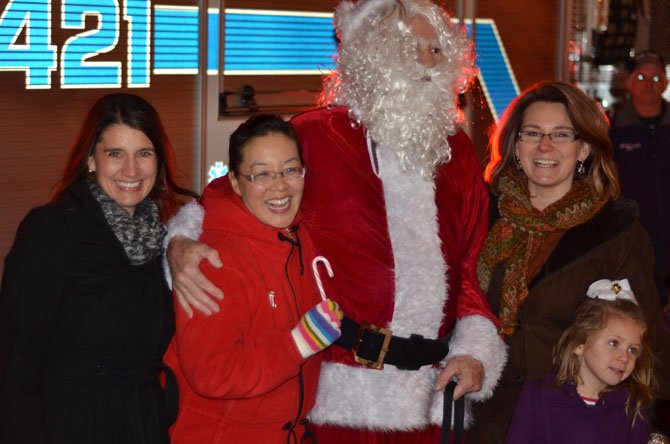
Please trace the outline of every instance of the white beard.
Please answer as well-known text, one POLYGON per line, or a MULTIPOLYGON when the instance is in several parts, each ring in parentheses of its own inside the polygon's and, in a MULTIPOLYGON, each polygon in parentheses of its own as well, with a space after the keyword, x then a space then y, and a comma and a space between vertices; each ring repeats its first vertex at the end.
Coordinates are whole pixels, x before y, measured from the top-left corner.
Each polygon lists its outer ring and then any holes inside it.
POLYGON ((416 61, 417 39, 395 13, 388 16, 369 15, 364 23, 342 41, 337 59, 339 70, 327 79, 320 104, 334 104, 348 106, 353 119, 367 128, 371 137, 381 149, 391 150, 397 154, 403 171, 418 171, 427 179, 432 178, 436 164, 450 160, 451 151, 446 137, 456 133, 462 114, 457 107, 455 91, 465 89, 474 72, 471 57, 471 44, 464 33, 448 24, 440 8, 425 13, 439 32, 443 63, 433 68, 425 68, 416 61))
POLYGON ((460 119, 460 112, 454 105, 455 99, 449 83, 446 88, 442 81, 445 76, 424 71, 420 77, 411 79, 406 71, 402 77, 396 72, 394 81, 389 90, 371 94, 377 99, 372 102, 369 110, 358 109, 359 119, 367 127, 371 137, 381 149, 391 149, 399 157, 401 170, 419 170, 424 177, 430 177, 439 163, 450 160, 451 152, 447 137, 457 131, 457 123, 460 119), (421 80, 424 75, 431 80, 421 80))

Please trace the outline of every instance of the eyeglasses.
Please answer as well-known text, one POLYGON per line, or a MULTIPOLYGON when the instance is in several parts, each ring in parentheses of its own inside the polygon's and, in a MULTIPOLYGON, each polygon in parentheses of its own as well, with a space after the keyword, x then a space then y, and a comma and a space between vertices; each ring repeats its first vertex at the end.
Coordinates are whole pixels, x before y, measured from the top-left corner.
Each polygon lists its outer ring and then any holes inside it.
POLYGON ((661 78, 659 75, 655 75, 649 76, 642 74, 638 74, 635 76, 635 80, 642 82, 646 80, 651 80, 651 82, 655 83, 659 83, 661 82, 661 78))
POLYGON ((574 132, 569 130, 561 131, 557 131, 549 133, 544 133, 532 130, 528 130, 524 131, 520 131, 518 134, 520 142, 535 143, 539 144, 546 135, 553 144, 563 144, 569 142, 573 142, 579 138, 579 135, 574 132))
POLYGON ((301 166, 302 167, 289 167, 279 172, 269 171, 263 171, 256 174, 245 175, 241 174, 240 176, 245 178, 249 181, 260 186, 272 184, 280 175, 287 182, 295 181, 304 178, 306 172, 306 168, 301 166))

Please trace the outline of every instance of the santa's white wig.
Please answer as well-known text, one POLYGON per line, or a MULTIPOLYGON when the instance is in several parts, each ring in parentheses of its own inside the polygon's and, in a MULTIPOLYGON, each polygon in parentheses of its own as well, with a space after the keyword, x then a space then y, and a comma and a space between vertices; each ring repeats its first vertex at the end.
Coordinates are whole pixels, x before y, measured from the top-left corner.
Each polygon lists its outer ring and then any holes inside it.
POLYGON ((455 133, 462 117, 457 105, 457 95, 466 89, 476 73, 474 66, 474 49, 464 30, 453 25, 450 18, 442 8, 427 0, 362 0, 357 3, 345 1, 338 6, 335 15, 335 24, 340 41, 339 53, 336 57, 337 70, 326 79, 320 101, 321 106, 331 104, 347 106, 353 119, 366 126, 371 137, 381 149, 390 149, 397 153, 403 170, 420 170, 425 177, 431 177, 437 164, 450 159, 451 151, 446 137, 455 133), (417 15, 423 15, 437 32, 441 63, 428 69, 417 61, 418 38, 413 34, 410 24, 417 15))

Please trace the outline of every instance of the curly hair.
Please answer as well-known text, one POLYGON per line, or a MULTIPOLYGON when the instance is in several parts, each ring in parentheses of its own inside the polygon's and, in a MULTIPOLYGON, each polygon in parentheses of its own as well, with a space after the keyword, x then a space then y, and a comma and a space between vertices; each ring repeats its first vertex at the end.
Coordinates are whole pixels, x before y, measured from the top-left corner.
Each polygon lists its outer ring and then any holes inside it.
POLYGON ((371 137, 381 148, 394 151, 399 156, 402 171, 419 170, 425 176, 431 176, 436 165, 450 159, 450 148, 446 138, 458 131, 458 125, 462 120, 462 114, 457 105, 457 95, 468 87, 477 71, 474 65, 474 49, 463 28, 456 27, 442 8, 426 0, 368 0, 360 3, 343 2, 336 12, 335 21, 341 41, 338 54, 335 59, 338 69, 325 79, 319 104, 323 106, 334 104, 348 107, 352 119, 366 127, 371 137), (414 21, 417 17, 426 22, 436 33, 435 50, 439 52, 441 60, 436 66, 426 67, 417 61, 417 45, 420 40, 413 30, 414 21))

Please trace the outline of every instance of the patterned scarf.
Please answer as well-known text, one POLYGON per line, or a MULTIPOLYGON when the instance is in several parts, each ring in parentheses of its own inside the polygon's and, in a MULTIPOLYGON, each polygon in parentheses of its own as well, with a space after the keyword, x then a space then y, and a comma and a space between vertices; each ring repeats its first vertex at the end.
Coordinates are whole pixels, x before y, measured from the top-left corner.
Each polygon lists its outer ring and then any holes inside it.
POLYGON ((541 211, 532 207, 526 182, 514 171, 506 170, 499 179, 500 198, 498 204, 501 217, 493 226, 487 237, 478 262, 477 273, 479 283, 484 292, 488 292, 493 271, 497 264, 507 260, 503 282, 499 316, 500 320, 500 332, 507 337, 515 332, 519 305, 529 296, 528 283, 532 276, 528 276, 529 268, 547 235, 556 230, 566 230, 584 223, 592 218, 606 203, 605 199, 597 199, 589 181, 577 179, 568 193, 557 201, 541 211))
POLYGON ((93 195, 101 207, 104 215, 113 232, 122 245, 132 265, 141 265, 152 260, 162 253, 161 242, 166 233, 165 227, 159 220, 157 205, 151 198, 147 197, 135 207, 134 215, 132 216, 104 191, 93 177, 89 177, 87 181, 93 195))

